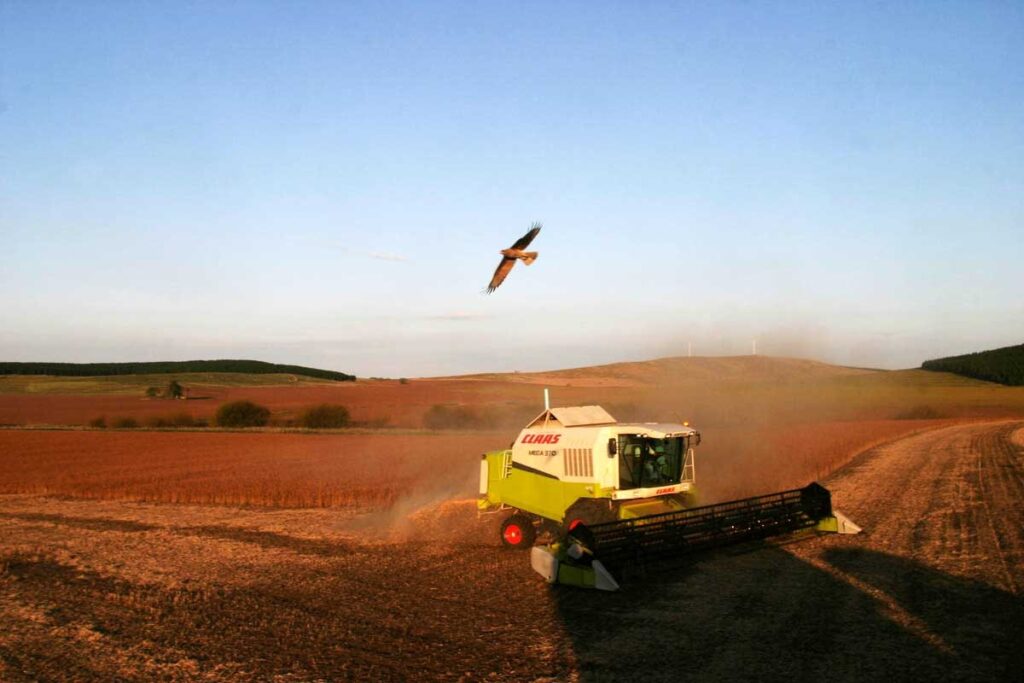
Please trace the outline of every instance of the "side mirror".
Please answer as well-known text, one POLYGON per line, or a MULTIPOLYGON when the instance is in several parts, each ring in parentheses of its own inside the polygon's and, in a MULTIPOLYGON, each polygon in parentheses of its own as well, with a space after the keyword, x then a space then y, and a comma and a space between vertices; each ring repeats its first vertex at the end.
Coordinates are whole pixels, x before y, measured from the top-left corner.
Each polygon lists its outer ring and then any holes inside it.
POLYGON ((694 443, 695 446, 700 445, 701 441, 701 436, 700 432, 697 432, 694 437, 695 438, 694 443))
POLYGON ((608 441, 608 457, 611 458, 615 456, 617 452, 617 440, 614 438, 610 438, 608 441))

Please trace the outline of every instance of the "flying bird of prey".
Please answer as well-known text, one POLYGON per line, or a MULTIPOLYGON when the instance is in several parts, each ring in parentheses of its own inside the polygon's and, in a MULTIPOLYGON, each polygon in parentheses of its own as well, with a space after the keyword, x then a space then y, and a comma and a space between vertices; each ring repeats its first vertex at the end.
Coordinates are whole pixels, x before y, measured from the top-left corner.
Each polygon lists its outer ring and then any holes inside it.
POLYGON ((527 267, 537 258, 538 252, 527 252, 523 251, 532 241, 540 231, 542 227, 540 223, 534 223, 529 231, 509 248, 499 251, 503 256, 485 292, 489 294, 496 290, 505 279, 515 264, 517 260, 522 260, 527 267))

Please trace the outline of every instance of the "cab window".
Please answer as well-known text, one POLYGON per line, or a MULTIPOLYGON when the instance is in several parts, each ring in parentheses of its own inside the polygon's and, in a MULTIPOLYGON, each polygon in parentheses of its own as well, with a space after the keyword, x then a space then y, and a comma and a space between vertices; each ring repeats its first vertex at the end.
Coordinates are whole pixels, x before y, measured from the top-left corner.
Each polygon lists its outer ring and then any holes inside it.
POLYGON ((646 488, 673 485, 680 482, 685 451, 684 439, 680 437, 672 437, 664 439, 649 438, 636 435, 620 435, 618 440, 620 489, 646 488))

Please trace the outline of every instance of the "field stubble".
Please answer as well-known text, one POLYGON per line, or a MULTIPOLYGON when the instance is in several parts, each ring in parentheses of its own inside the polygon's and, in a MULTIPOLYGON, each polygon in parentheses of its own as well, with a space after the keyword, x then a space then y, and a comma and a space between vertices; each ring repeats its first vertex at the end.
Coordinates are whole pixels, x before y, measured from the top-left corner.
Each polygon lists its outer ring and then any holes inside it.
POLYGON ((677 570, 657 572, 613 595, 550 587, 535 577, 521 553, 501 551, 496 533, 476 518, 472 499, 433 504, 407 516, 411 533, 400 541, 352 531, 351 523, 368 517, 347 509, 267 510, 9 495, 0 497, 0 680, 273 680, 606 681, 642 677, 645 681, 732 680, 738 671, 756 680, 808 679, 981 681, 1012 680, 1022 664, 1017 626, 1021 621, 1020 424, 959 425, 923 433, 864 453, 826 482, 865 533, 742 552, 710 553, 677 570))

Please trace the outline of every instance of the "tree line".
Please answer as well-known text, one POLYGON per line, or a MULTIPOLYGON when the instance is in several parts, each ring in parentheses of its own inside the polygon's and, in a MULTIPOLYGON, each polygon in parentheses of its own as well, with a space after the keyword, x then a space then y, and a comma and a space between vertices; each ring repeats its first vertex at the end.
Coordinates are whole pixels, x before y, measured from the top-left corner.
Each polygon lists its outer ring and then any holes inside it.
POLYGON ((336 381, 354 381, 357 377, 345 373, 293 365, 287 365, 251 360, 195 360, 191 361, 90 363, 24 362, 0 362, 0 375, 96 376, 214 372, 258 374, 291 374, 336 381))
POLYGON ((924 370, 949 372, 977 379, 1013 386, 1024 386, 1024 344, 997 349, 926 361, 921 365, 924 370))

